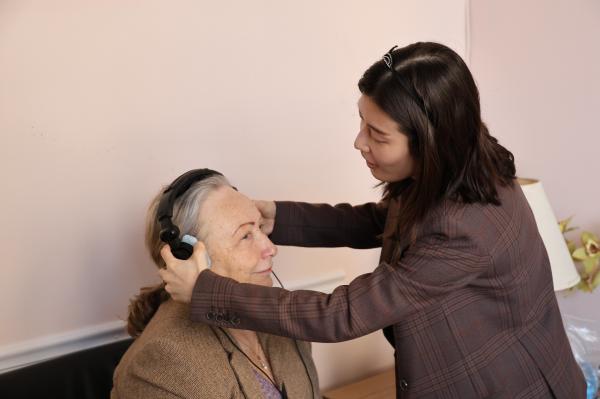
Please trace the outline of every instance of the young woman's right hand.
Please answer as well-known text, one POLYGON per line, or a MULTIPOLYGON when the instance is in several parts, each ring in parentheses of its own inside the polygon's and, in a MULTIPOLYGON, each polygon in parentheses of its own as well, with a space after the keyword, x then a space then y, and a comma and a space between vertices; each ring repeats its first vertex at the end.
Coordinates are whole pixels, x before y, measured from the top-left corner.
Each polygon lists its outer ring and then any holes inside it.
POLYGON ((160 252, 166 266, 164 269, 159 269, 159 273, 165 284, 165 289, 175 301, 183 303, 190 303, 192 296, 194 286, 198 277, 201 272, 209 267, 204 243, 199 241, 194 246, 192 256, 186 260, 177 259, 172 253, 169 245, 164 245, 160 252))
POLYGON ((270 235, 273 231, 275 222, 276 206, 274 201, 255 200, 254 203, 260 212, 263 218, 263 223, 261 229, 266 235, 270 235))

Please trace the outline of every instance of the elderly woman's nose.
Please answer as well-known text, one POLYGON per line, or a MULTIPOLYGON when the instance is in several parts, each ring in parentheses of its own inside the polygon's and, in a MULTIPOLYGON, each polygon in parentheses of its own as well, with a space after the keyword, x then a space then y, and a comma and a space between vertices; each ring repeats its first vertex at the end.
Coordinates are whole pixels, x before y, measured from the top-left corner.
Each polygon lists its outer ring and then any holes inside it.
POLYGON ((277 252, 277 247, 269 240, 271 239, 266 238, 265 247, 262 252, 262 254, 263 258, 276 256, 277 252))

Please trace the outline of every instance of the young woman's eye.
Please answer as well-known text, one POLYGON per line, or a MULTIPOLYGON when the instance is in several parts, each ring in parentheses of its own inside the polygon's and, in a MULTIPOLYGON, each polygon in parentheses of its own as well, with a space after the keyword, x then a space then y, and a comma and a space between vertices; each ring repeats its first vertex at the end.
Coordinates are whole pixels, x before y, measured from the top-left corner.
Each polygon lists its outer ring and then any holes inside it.
POLYGON ((377 136, 376 132, 374 132, 369 126, 369 133, 372 140, 377 143, 381 144, 386 143, 386 141, 380 140, 376 138, 377 136))

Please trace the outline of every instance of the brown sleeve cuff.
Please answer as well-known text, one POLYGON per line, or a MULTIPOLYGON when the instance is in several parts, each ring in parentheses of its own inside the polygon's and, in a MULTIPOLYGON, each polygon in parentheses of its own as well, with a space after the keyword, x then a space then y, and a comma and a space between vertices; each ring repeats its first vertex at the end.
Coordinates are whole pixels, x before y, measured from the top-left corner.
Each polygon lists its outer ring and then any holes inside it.
POLYGON ((286 201, 275 201, 276 207, 276 213, 274 229, 269 237, 275 244, 284 244, 288 242, 289 238, 289 228, 288 228, 292 221, 292 210, 293 212, 292 202, 286 201))
POLYGON ((190 305, 190 313, 191 320, 221 326, 228 327, 231 321, 227 311, 230 307, 229 301, 232 289, 235 281, 229 278, 220 276, 207 269, 201 272, 197 279, 192 293, 192 297, 190 305))
POLYGON ((232 279, 220 276, 209 270, 200 272, 193 291, 190 306, 190 320, 219 327, 248 329, 266 332, 281 336, 280 318, 272 312, 263 312, 266 308, 274 310, 275 314, 279 311, 279 299, 282 289, 249 284, 241 284, 232 279))

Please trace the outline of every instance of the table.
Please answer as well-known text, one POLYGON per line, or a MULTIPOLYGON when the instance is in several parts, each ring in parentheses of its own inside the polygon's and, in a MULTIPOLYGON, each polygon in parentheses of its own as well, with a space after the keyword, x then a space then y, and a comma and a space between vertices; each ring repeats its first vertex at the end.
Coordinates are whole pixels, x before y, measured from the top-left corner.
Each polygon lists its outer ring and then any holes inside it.
POLYGON ((396 399, 395 380, 395 369, 390 369, 376 375, 333 389, 323 392, 323 399, 396 399))

